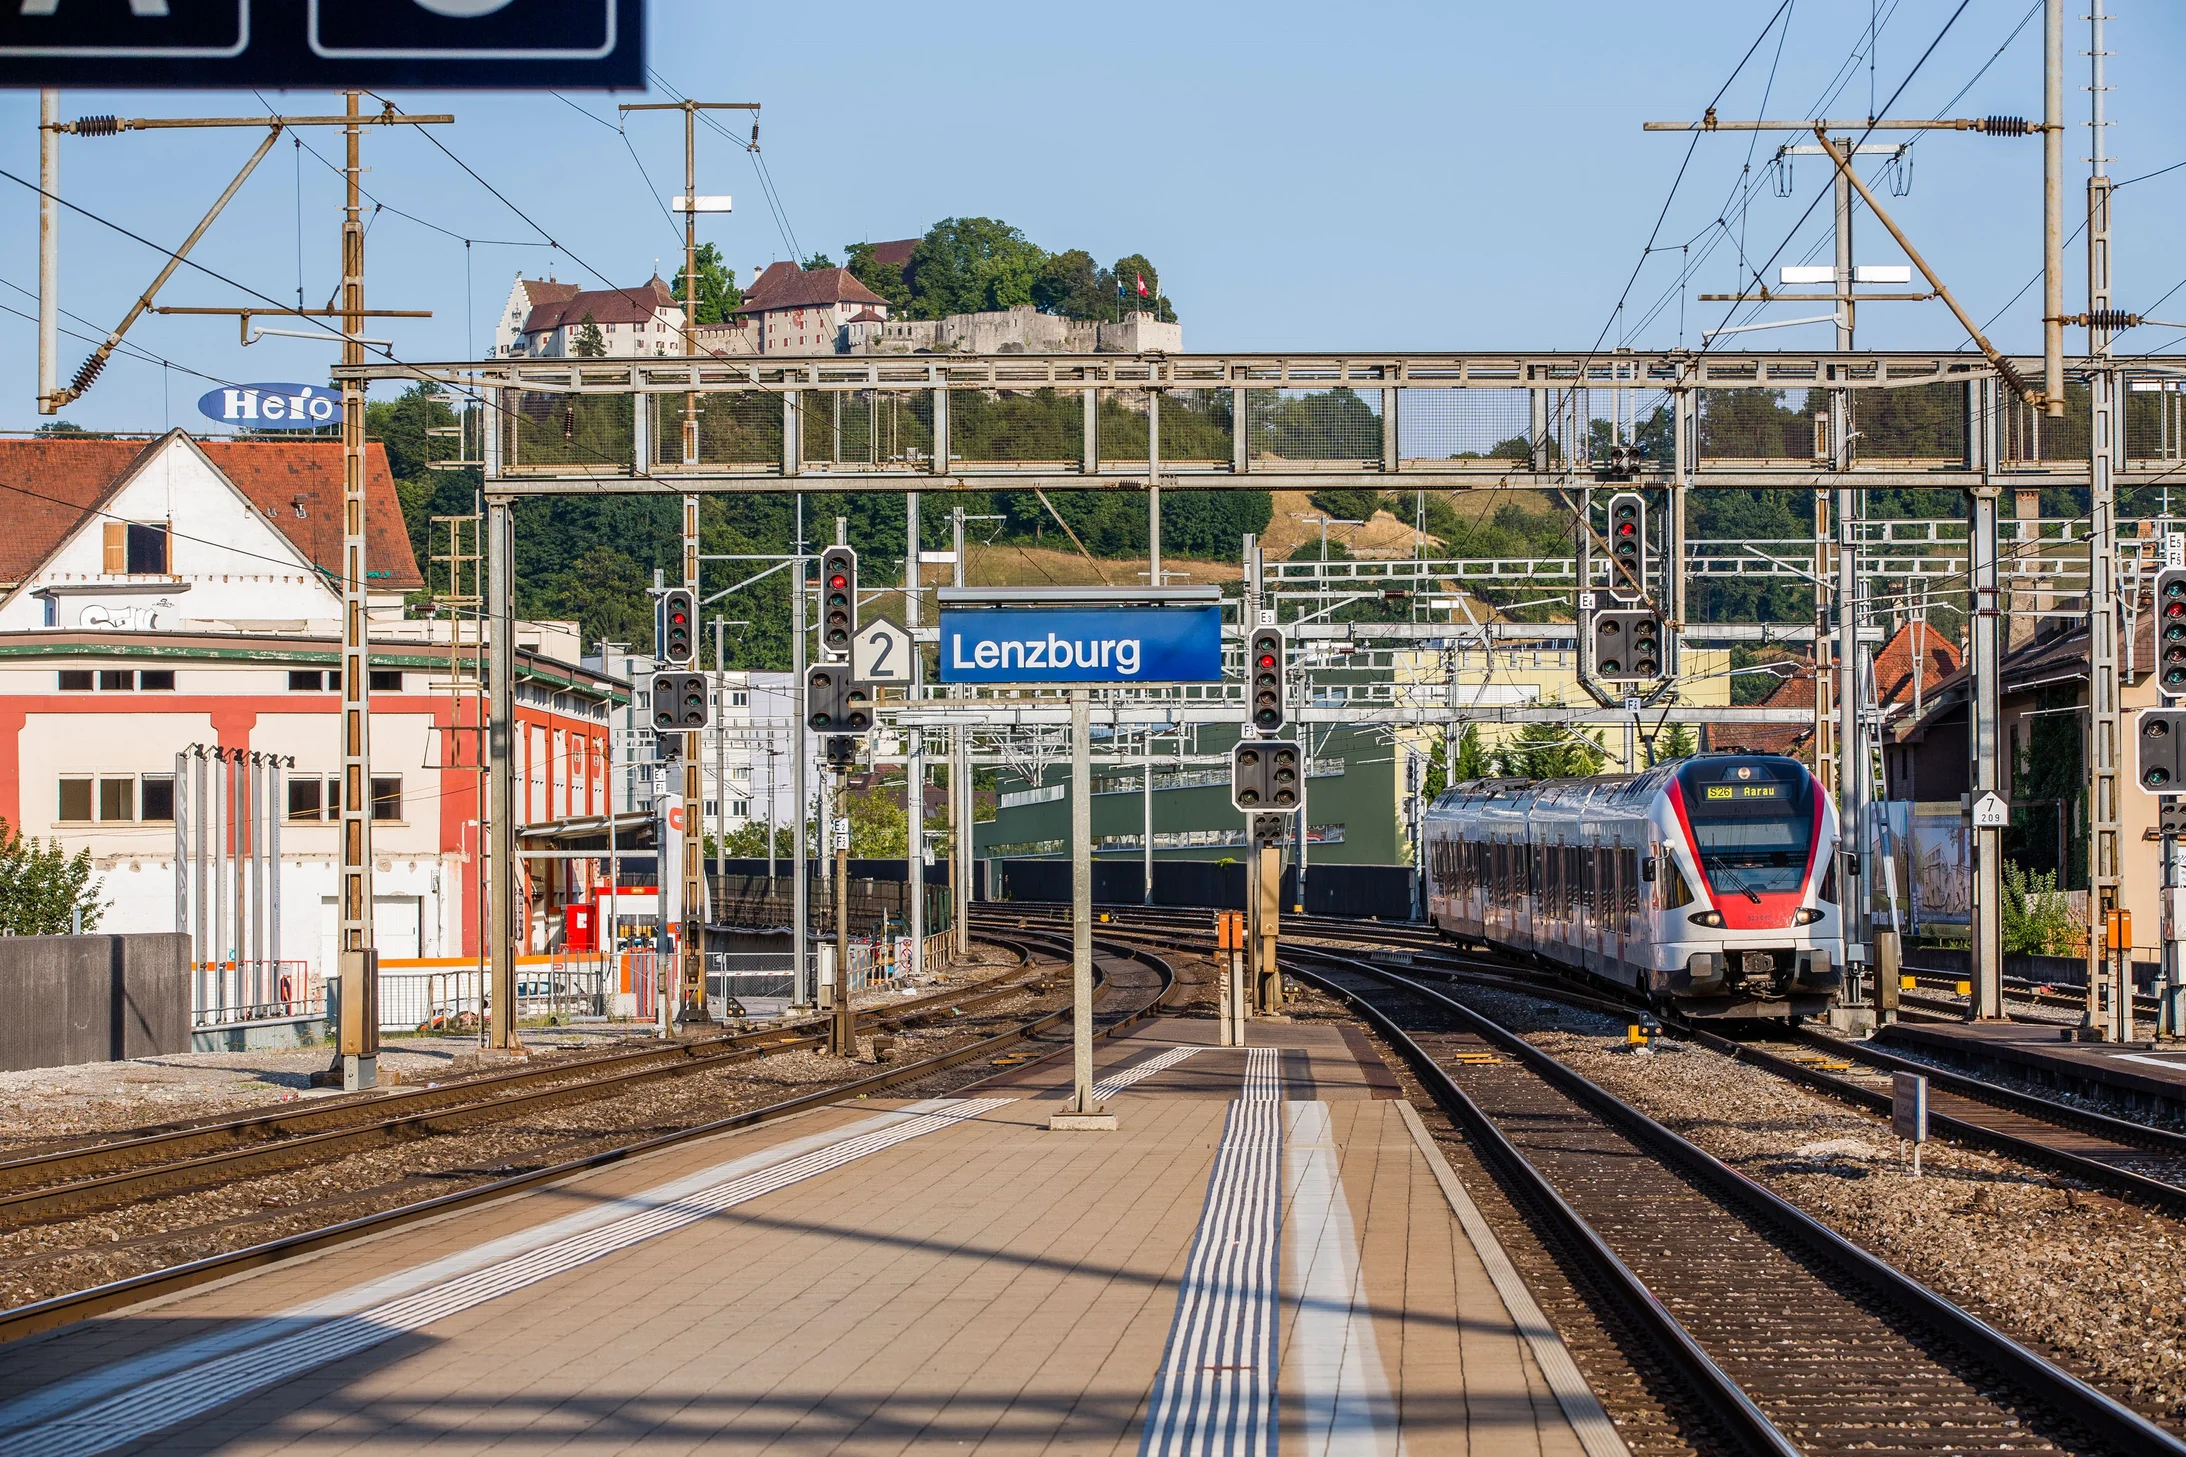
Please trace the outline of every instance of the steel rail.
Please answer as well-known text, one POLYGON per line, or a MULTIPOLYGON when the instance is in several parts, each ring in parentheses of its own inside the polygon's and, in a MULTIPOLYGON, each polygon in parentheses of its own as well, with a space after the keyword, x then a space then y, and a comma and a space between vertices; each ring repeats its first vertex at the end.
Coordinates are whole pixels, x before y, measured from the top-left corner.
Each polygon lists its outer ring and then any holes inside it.
MULTIPOLYGON (((701 1138, 738 1131, 873 1094, 973 1062, 1068 1020, 1067 1006, 960 1048, 863 1078, 571 1160, 313 1230, 14 1308, 0 1311, 1 1344, 422 1221, 556 1183, 701 1138)), ((1173 972, 1162 959, 1119 944, 1118 953, 1153 965, 1162 979, 1154 998, 1130 1014, 1131 1021, 1150 1015, 1177 987, 1173 972)))
MULTIPOLYGON (((2016 1383, 2052 1412, 2123 1451, 2186 1457, 2185 1442, 1872 1254, 1754 1180, 1732 1168, 1508 1029, 1431 987, 1363 961, 1330 956, 1350 970, 1432 1003, 1657 1157, 1731 1211, 1770 1227, 1864 1290, 1887 1312, 1910 1311, 1916 1320, 1957 1343, 1980 1364, 2016 1383)), ((1363 1000, 1319 973, 1300 970, 1299 975, 1355 1006, 1363 1000)))
MULTIPOLYGON (((436 1088, 352 1098, 302 1111, 277 1109, 233 1119, 49 1152, 0 1164, 0 1182, 21 1186, 0 1196, 0 1220, 13 1225, 80 1212, 85 1205, 107 1204, 172 1188, 202 1185, 209 1176, 242 1177, 420 1133, 442 1133, 470 1123, 496 1121, 561 1105, 615 1096, 637 1085, 825 1044, 825 1035, 784 1027, 572 1060, 543 1067, 494 1073, 436 1088), (214 1145, 252 1139, 232 1148, 214 1145)), ((871 1023, 894 1030, 928 1019, 943 1007, 975 1007, 1017 993, 1018 983, 974 992, 941 992, 892 1008, 871 1023)), ((996 981, 1022 976, 1021 964, 996 981)))

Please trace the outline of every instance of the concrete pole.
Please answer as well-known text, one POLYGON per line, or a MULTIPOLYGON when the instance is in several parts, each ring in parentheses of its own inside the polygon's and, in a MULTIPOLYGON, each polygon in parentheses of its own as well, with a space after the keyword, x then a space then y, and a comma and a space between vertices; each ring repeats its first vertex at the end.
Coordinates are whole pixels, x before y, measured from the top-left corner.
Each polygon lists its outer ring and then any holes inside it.
POLYGON ((38 367, 37 399, 40 414, 55 415, 60 409, 58 371, 58 300, 59 130, 59 92, 49 87, 40 91, 39 165, 41 194, 38 215, 39 268, 38 367))
MULTIPOLYGON (((907 916, 910 944, 909 960, 901 972, 915 976, 922 970, 925 930, 924 883, 924 794, 926 771, 923 729, 912 728, 908 736, 906 803, 907 827, 907 916)), ((919 493, 906 494, 907 545, 904 572, 906 625, 915 633, 921 622, 921 530, 919 493)), ((915 711, 922 696, 923 654, 914 644, 910 695, 915 711)))
POLYGON ((504 1053, 520 1051, 515 1018, 516 960, 523 910, 515 854, 516 765, 514 707, 513 504, 508 498, 488 496, 485 521, 488 612, 488 795, 486 843, 490 882, 485 933, 490 967, 487 1048, 504 1053))
MULTIPOLYGON (((340 729, 342 774, 338 908, 344 1009, 340 1047, 344 1090, 353 1091, 375 1086, 378 1043, 378 974, 373 922, 366 535, 366 419, 364 386, 352 378, 342 383, 342 432, 344 445, 342 594, 343 620, 340 729)), ((353 90, 346 93, 346 200, 342 233, 343 364, 364 364, 364 231, 361 218, 360 95, 353 90)))
POLYGON ((846 1058, 857 1057, 856 1018, 848 952, 847 888, 849 847, 841 824, 846 814, 847 769, 837 769, 833 776, 833 808, 828 833, 833 837, 835 954, 834 1013, 831 1023, 834 1054, 846 1058))
POLYGON ((217 1021, 227 1021, 226 966, 228 959, 227 900, 228 761, 226 749, 216 745, 210 752, 211 793, 206 805, 211 823, 211 852, 207 876, 211 902, 211 935, 207 957, 211 996, 210 1003, 217 1021))
POLYGON ((2128 1040, 2131 1026, 2130 948, 2104 946, 2110 912, 2119 903, 2120 849, 2118 771, 2121 738, 2120 688, 2117 646, 2119 616, 2115 465, 2121 454, 2117 373, 2109 364, 2113 333, 2100 319, 2111 303, 2111 183, 2106 173, 2103 5, 2091 4, 2091 173, 2087 187, 2088 353, 2098 366, 2091 374, 2089 593, 2088 597, 2090 713, 2089 726, 2089 909, 2087 1026, 2102 1026, 2111 1040, 2128 1040), (2107 1016, 2098 1021, 2098 985, 2113 979, 2107 1016))
MULTIPOLYGON (((975 832, 975 804, 971 775, 970 738, 968 726, 960 723, 952 729, 953 760, 951 769, 953 914, 954 948, 957 957, 969 956, 968 913, 971 900, 971 865, 975 832)), ((960 505, 952 510, 953 586, 965 586, 965 512, 960 505)), ((960 687, 951 691, 959 697, 964 692, 960 687)))
POLYGON ((201 744, 192 746, 193 778, 192 802, 194 809, 192 875, 194 893, 193 938, 196 999, 193 1005, 195 1010, 207 1010, 214 1002, 207 968, 216 958, 215 945, 218 934, 212 930, 211 884, 209 846, 213 844, 208 827, 215 817, 213 801, 208 790, 209 765, 205 748, 201 744))
MULTIPOLYGON (((192 804, 189 794, 188 769, 189 757, 187 749, 176 752, 174 769, 173 810, 174 929, 177 934, 190 934, 190 886, 187 878, 189 862, 189 838, 192 804)), ((197 960, 193 942, 192 963, 197 960)))
MULTIPOLYGON (((1997 505, 2001 487, 1988 483, 1972 488, 1969 545, 1972 609, 1970 625, 1972 686, 1971 783, 1970 805, 1992 790, 2000 793, 1998 751, 2001 610, 1998 597, 1997 505)), ((2002 1017, 2001 964, 2001 830, 1968 828, 1973 849, 1971 930, 1974 997, 1968 1012, 1976 1020, 2002 1017)))
POLYGON ((2043 134, 2044 304, 2044 387, 2045 413, 2054 419, 2064 415, 2063 314, 2063 255, 2062 236, 2064 152, 2064 0, 2044 0, 2044 130, 2043 134))
POLYGON ((1070 689, 1072 736, 1071 789, 1073 1056, 1073 1089, 1067 1109, 1050 1117, 1051 1129, 1115 1128, 1115 1118, 1095 1105, 1093 1091, 1093 1015, 1091 774, 1089 689, 1070 689))
POLYGON ((803 530, 803 498, 797 498, 793 564, 788 573, 791 599, 792 679, 790 694, 793 722, 789 729, 793 813, 792 920, 794 995, 800 1005, 818 1006, 818 985, 810 954, 809 896, 813 849, 808 842, 808 818, 812 815, 808 782, 806 675, 808 666, 805 617, 806 583, 803 530))
MULTIPOLYGON (((284 768, 292 766, 293 761, 268 755, 267 854, 270 876, 268 904, 269 926, 267 948, 277 986, 280 971, 282 944, 282 882, 281 827, 286 807, 284 768)), ((300 981, 294 986, 295 999, 301 1000, 306 992, 300 981)))

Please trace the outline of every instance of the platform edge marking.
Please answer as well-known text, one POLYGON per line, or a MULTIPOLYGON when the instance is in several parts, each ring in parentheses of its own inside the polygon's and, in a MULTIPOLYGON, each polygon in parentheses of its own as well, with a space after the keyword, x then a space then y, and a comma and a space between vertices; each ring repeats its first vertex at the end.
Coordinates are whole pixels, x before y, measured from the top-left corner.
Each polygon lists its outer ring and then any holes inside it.
POLYGON ((1413 1103, 1400 1098, 1396 1106, 1413 1139, 1536 1362, 1587 1457, 1632 1457, 1631 1452, 1568 1350, 1425 1125, 1413 1103))
MULTIPOLYGON (((225 1351, 33 1427, 0 1428, 0 1449, 10 1457, 91 1457, 146 1438, 304 1373, 502 1296, 926 1134, 978 1118, 1016 1099, 931 1100, 914 1116, 883 1115, 896 1125, 838 1137, 824 1146, 546 1243, 499 1262, 351 1313, 322 1316, 311 1327, 296 1331, 297 1311, 270 1318, 288 1327, 288 1334, 251 1349, 225 1351)), ((91 1380, 108 1388, 121 1383, 122 1365, 94 1374, 91 1380)), ((635 1199, 608 1206, 627 1208, 635 1199)))
POLYGON ((1364 1294, 1356 1230, 1341 1180, 1328 1103, 1301 1099, 1287 1104, 1290 1124, 1285 1146, 1285 1176, 1291 1192, 1284 1231, 1292 1262, 1291 1298, 1297 1311, 1283 1365, 1297 1372, 1304 1405, 1302 1448, 1313 1457, 1389 1457, 1401 1450, 1395 1409, 1364 1294))

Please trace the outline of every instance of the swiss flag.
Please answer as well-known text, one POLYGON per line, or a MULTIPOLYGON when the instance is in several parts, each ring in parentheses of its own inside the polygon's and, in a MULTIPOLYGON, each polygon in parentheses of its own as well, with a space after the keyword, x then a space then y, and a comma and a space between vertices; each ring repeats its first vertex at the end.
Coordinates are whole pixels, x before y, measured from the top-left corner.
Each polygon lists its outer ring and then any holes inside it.
POLYGON ((1135 274, 1136 282, 1136 291, 1141 297, 1149 296, 1149 290, 1142 274, 1135 274))

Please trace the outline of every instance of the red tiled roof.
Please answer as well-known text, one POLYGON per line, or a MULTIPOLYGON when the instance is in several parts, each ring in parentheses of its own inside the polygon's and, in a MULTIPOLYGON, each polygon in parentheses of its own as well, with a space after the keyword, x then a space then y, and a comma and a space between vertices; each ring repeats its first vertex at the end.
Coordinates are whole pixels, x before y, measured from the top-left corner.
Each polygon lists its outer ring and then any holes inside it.
POLYGON ((880 322, 885 321, 882 316, 869 307, 862 310, 851 318, 848 322, 852 323, 873 322, 880 322))
POLYGON ((736 312, 742 313, 767 312, 790 308, 811 307, 848 302, 886 307, 888 302, 843 268, 799 270, 776 281, 776 268, 771 268, 762 276, 763 290, 756 286, 736 312))
POLYGON ((519 279, 519 284, 532 307, 565 300, 576 296, 581 290, 579 285, 551 280, 519 279))
POLYGON ((913 238, 872 244, 872 256, 875 262, 887 266, 900 267, 907 264, 920 239, 913 238))
MULTIPOLYGON (((0 583, 25 581, 123 483, 140 461, 165 445, 170 436, 151 441, 58 437, 0 440, 0 495, 8 507, 0 517, 0 583)), ((330 574, 340 569, 342 445, 333 439, 290 441, 196 441, 207 457, 301 553, 330 574), (306 514, 295 515, 300 501, 306 514)), ((374 585, 389 590, 410 590, 422 585, 383 445, 367 445, 367 570, 386 573, 374 585)))
POLYGON ((1907 623, 1883 645, 1874 658, 1874 677, 1880 702, 1885 705, 1911 702, 1913 697, 1915 646, 1918 642, 1923 695, 1959 668, 1962 655, 1956 644, 1926 624, 1907 623))
POLYGON ((744 304, 748 306, 764 294, 785 284, 788 280, 802 271, 794 262, 778 261, 766 266, 743 292, 744 304))
POLYGON ((588 313, 596 324, 651 323, 659 310, 678 311, 681 307, 666 283, 656 276, 643 285, 636 288, 572 291, 565 296, 538 303, 524 322, 524 333, 542 332, 566 325, 580 325, 588 313))
MULTIPOLYGON (((313 563, 338 578, 341 566, 342 445, 336 440, 262 441, 197 441, 216 467, 313 563), (299 499, 306 514, 299 519, 295 511, 299 499)), ((384 446, 375 442, 366 446, 367 569, 377 590, 412 590, 423 585, 384 446)))

